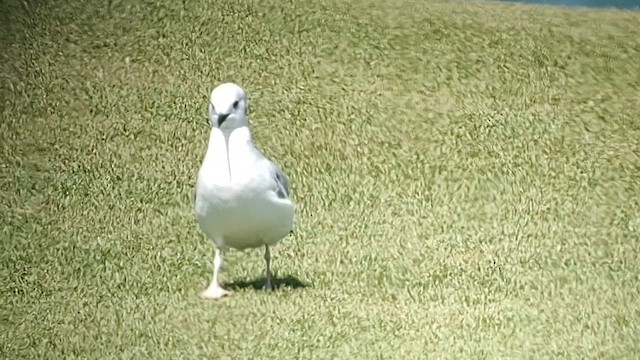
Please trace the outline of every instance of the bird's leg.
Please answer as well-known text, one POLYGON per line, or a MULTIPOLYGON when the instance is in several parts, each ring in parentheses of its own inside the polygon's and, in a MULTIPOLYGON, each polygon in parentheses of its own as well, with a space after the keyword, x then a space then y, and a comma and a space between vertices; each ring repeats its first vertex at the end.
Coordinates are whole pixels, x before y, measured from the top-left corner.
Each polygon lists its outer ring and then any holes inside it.
POLYGON ((272 278, 272 274, 270 264, 271 257, 270 250, 268 245, 265 245, 265 250, 264 257, 266 264, 266 282, 264 288, 267 290, 271 290, 273 289, 272 278))
POLYGON ((222 265, 222 256, 220 248, 216 247, 214 260, 213 265, 213 277, 211 282, 209 286, 206 290, 201 293, 201 297, 205 299, 219 299, 227 295, 231 295, 231 292, 222 288, 219 283, 219 275, 220 269, 222 265))

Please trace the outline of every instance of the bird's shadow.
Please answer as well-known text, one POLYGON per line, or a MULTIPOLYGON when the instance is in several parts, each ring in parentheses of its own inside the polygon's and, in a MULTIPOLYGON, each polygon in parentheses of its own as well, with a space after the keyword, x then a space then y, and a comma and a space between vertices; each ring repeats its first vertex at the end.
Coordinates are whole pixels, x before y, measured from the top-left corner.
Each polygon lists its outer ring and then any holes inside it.
MULTIPOLYGON (((283 288, 298 289, 305 288, 310 285, 293 276, 288 275, 284 277, 279 277, 273 276, 272 281, 273 289, 275 290, 283 288)), ((234 291, 239 290, 249 289, 258 290, 263 290, 266 283, 266 277, 263 276, 250 281, 240 280, 231 282, 226 284, 229 289, 234 291)))

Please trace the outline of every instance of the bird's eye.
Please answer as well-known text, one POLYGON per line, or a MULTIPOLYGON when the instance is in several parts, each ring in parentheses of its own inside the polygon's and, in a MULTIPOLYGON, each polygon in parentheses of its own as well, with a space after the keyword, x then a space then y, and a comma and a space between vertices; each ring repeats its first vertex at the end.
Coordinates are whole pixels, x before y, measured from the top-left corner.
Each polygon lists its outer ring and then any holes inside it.
POLYGON ((239 103, 238 101, 234 101, 233 106, 234 109, 237 109, 239 103))

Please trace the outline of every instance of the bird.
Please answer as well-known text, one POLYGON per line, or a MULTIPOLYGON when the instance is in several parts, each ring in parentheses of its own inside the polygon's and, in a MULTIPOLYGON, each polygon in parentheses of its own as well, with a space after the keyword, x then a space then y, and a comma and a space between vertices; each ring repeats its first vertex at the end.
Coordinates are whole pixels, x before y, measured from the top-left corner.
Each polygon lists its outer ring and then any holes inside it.
POLYGON ((209 286, 199 294, 204 299, 216 300, 232 294, 232 291, 222 288, 220 281, 220 272, 223 261, 223 253, 230 249, 240 250, 253 249, 264 247, 264 260, 266 264, 266 275, 265 290, 273 290, 274 286, 271 268, 271 255, 270 248, 276 245, 285 237, 293 233, 295 214, 295 208, 290 191, 288 178, 278 165, 265 157, 263 153, 254 146, 249 123, 248 102, 244 89, 234 82, 227 82, 219 85, 212 90, 208 109, 211 128, 207 149, 198 173, 195 188, 195 211, 200 230, 214 243, 213 276, 209 286))

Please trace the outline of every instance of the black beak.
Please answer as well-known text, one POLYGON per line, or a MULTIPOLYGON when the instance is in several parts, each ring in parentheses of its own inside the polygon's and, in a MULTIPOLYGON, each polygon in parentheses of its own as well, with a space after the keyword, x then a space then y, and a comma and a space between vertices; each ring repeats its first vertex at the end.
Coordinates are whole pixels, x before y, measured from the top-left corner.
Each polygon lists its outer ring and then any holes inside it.
POLYGON ((230 115, 228 114, 221 114, 219 115, 218 116, 218 127, 220 127, 228 117, 230 115))

